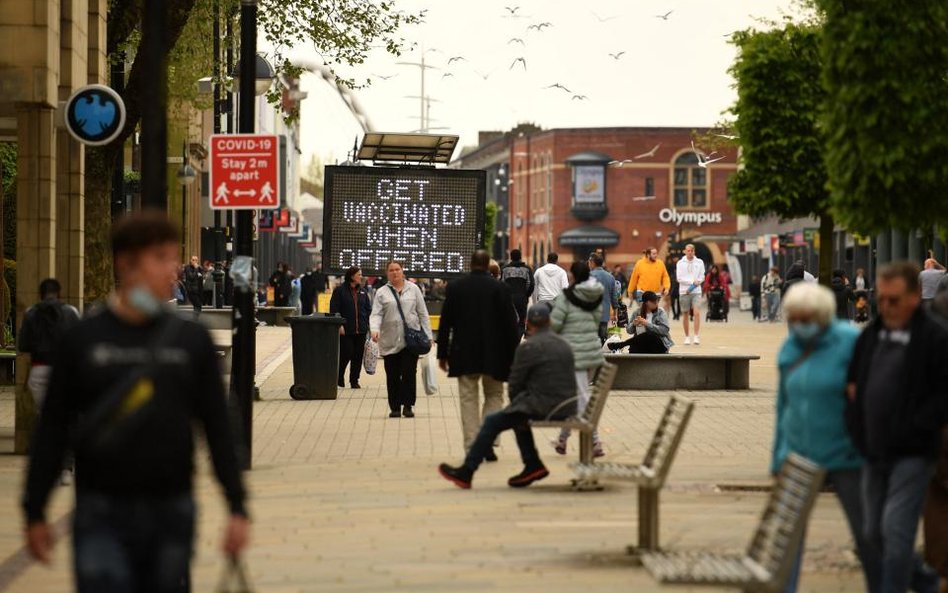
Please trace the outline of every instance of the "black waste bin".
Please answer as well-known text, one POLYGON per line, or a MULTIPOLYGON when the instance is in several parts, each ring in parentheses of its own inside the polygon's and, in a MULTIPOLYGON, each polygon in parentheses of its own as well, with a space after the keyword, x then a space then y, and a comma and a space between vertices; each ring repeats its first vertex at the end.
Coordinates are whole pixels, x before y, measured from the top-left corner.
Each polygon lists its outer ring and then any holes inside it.
POLYGON ((294 383, 290 389, 290 396, 295 400, 336 399, 339 356, 339 328, 345 324, 345 319, 336 315, 315 314, 308 316, 293 316, 285 318, 291 328, 294 383))

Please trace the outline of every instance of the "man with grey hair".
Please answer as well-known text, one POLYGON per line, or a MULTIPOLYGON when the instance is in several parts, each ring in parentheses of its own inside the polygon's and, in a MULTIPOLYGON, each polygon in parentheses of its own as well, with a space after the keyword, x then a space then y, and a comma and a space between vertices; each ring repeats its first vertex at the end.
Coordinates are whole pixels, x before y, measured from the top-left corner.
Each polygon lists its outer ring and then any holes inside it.
POLYGON ((703 283, 705 278, 705 263, 695 255, 695 248, 693 244, 687 244, 684 251, 685 256, 679 260, 676 270, 676 276, 679 283, 679 299, 685 336, 684 345, 689 345, 693 342, 689 330, 689 314, 694 313, 694 345, 700 345, 700 307, 703 283))

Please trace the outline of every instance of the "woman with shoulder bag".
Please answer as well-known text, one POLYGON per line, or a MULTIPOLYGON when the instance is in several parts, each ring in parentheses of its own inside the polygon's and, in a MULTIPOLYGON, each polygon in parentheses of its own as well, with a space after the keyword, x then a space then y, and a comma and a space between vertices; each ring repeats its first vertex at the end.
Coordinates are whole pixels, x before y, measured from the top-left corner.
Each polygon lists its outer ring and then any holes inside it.
POLYGON ((416 401, 416 381, 418 357, 430 350, 432 338, 430 322, 422 291, 414 284, 406 281, 402 265, 397 261, 390 261, 386 267, 388 284, 376 292, 369 323, 372 340, 378 343, 386 374, 390 418, 396 418, 402 415, 407 418, 414 417, 413 407, 416 401))

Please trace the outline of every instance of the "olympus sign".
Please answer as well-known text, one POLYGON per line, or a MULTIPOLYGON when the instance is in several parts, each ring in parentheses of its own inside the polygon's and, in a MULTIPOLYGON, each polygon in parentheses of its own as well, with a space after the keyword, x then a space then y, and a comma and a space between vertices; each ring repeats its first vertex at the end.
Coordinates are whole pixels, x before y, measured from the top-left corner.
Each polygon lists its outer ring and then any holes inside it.
POLYGON ((680 226, 684 223, 692 223, 699 227, 703 224, 710 223, 721 223, 724 215, 720 212, 680 212, 674 209, 668 208, 664 208, 659 213, 659 218, 662 223, 674 223, 676 226, 680 226))

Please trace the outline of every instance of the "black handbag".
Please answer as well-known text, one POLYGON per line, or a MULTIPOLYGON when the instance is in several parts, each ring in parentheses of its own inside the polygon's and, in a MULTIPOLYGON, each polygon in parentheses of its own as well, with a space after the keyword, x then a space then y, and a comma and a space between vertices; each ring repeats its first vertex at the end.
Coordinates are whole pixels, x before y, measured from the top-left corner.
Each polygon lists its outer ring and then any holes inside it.
POLYGON ((400 303, 400 299, 396 290, 389 284, 389 288, 395 298, 399 314, 403 322, 406 348, 410 353, 419 356, 427 354, 431 349, 431 341, 426 333, 420 329, 413 329, 408 325, 400 303))
POLYGON ((616 318, 616 325, 619 327, 623 327, 627 326, 629 322, 628 309, 626 305, 620 301, 617 307, 616 318))

